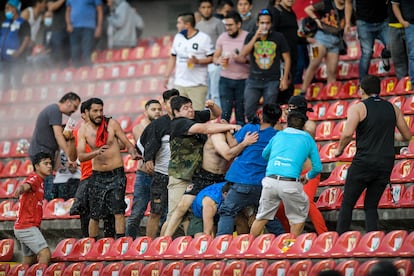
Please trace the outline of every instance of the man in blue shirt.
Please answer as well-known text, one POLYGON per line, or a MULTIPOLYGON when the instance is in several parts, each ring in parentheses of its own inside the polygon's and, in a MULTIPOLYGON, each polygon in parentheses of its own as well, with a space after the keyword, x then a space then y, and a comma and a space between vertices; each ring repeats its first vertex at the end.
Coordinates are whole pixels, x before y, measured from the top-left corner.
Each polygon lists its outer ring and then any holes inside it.
POLYGON ((278 132, 270 141, 262 153, 263 158, 268 160, 266 171, 266 176, 262 181, 262 190, 258 212, 250 233, 256 237, 261 234, 263 228, 269 220, 273 220, 281 201, 282 201, 285 207, 286 216, 289 220, 291 233, 297 236, 302 233, 309 209, 309 201, 307 196, 303 190, 303 186, 308 180, 317 176, 322 169, 322 164, 319 157, 317 146, 314 140, 303 128, 307 119, 305 115, 299 112, 291 111, 287 117, 288 126, 285 130, 278 132), (312 164, 312 169, 304 175, 300 175, 304 163, 309 157, 312 164))

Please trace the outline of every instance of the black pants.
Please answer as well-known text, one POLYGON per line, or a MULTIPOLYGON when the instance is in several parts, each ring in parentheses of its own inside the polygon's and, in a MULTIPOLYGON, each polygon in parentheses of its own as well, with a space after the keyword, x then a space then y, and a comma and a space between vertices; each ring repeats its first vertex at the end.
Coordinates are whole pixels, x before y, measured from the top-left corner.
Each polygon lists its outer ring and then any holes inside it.
POLYGON ((338 217, 338 221, 336 231, 340 234, 350 230, 350 227, 352 219, 352 211, 357 201, 365 188, 366 188, 366 194, 364 202, 364 207, 366 223, 366 232, 378 230, 379 226, 378 221, 378 213, 377 209, 379 201, 388 183, 389 183, 391 171, 383 171, 373 170, 368 167, 362 167, 352 164, 348 170, 347 176, 344 189, 344 195, 340 210, 338 217))

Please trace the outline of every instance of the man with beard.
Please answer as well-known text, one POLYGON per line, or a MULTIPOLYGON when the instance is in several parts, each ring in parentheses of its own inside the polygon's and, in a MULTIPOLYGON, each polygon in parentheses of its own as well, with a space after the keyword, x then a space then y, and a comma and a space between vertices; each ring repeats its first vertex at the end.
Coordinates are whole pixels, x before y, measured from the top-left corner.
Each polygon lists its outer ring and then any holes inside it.
POLYGON ((92 167, 93 171, 90 189, 90 197, 89 199, 90 207, 89 236, 95 238, 98 236, 99 226, 99 220, 109 214, 114 214, 115 218, 115 237, 116 239, 125 235, 125 212, 126 204, 124 200, 126 184, 126 180, 120 148, 118 140, 124 144, 134 160, 140 158, 134 145, 128 139, 117 121, 103 116, 103 101, 98 98, 91 98, 85 108, 86 114, 89 120, 86 124, 82 125, 78 132, 78 157, 81 162, 92 159, 92 167), (91 152, 86 153, 86 143, 91 147, 91 152))
POLYGON ((244 97, 245 83, 249 73, 249 66, 245 57, 239 55, 240 52, 244 45, 244 40, 249 33, 241 29, 242 22, 242 18, 237 12, 231 11, 225 16, 224 20, 226 32, 220 35, 216 44, 216 50, 214 54, 213 61, 224 69, 221 71, 219 83, 219 90, 221 106, 223 112, 222 119, 229 121, 234 107, 237 124, 244 125, 245 123, 244 110, 244 97))

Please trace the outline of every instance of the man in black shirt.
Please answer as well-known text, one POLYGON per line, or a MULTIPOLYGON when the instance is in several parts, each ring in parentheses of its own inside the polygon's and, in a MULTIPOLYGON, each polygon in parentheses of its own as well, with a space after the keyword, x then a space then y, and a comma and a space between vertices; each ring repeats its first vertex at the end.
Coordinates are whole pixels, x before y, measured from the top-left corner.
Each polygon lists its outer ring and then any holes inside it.
POLYGON ((350 107, 348 111, 348 117, 340 139, 336 157, 340 156, 347 145, 352 139, 353 134, 356 130, 356 144, 357 150, 347 174, 344 190, 344 195, 339 214, 336 231, 341 234, 349 230, 352 218, 352 210, 363 191, 366 187, 366 192, 364 206, 367 232, 378 230, 378 216, 377 207, 380 199, 386 186, 389 182, 394 163, 395 150, 394 149, 394 138, 407 141, 411 139, 412 134, 404 119, 403 114, 398 107, 379 97, 380 89, 380 79, 375 76, 367 75, 361 82, 360 91, 359 91, 362 101, 350 107), (400 131, 401 135, 395 135, 395 126, 400 131))

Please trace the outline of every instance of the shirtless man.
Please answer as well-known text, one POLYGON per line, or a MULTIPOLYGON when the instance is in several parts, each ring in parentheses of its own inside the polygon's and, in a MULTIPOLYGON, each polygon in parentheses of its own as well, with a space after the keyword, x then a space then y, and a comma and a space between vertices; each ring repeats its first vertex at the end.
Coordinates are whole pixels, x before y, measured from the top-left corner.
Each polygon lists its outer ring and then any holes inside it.
MULTIPOLYGON (((256 142, 258 138, 258 134, 248 132, 241 143, 230 146, 227 141, 226 134, 224 133, 219 133, 211 134, 204 145, 203 150, 202 168, 194 173, 192 184, 188 186, 180 201, 172 215, 167 225, 164 235, 167 236, 172 236, 181 222, 184 216, 190 207, 199 192, 206 187, 214 183, 224 182, 224 176, 227 170, 230 161, 234 158, 247 146, 256 142)), ((207 223, 205 229, 209 229, 208 234, 213 235, 213 223, 207 223)), ((227 133, 231 135, 229 131, 227 133)))
MULTIPOLYGON (((126 228, 126 236, 129 236, 135 239, 142 219, 144 216, 150 198, 151 192, 150 192, 153 173, 149 171, 144 163, 140 161, 134 185, 134 191, 133 204, 130 217, 128 218, 126 228)), ((145 116, 132 130, 138 149, 143 157, 144 153, 144 149, 140 142, 141 135, 146 127, 154 120, 158 118, 162 115, 162 107, 159 101, 153 99, 146 102, 145 107, 145 116)))
POLYGON ((115 239, 125 235, 125 212, 126 204, 124 200, 126 184, 126 177, 124 172, 123 163, 118 140, 124 144, 134 160, 140 158, 134 146, 127 138, 117 121, 103 116, 103 101, 98 98, 91 98, 85 109, 86 115, 90 120, 81 126, 78 132, 78 145, 77 147, 78 157, 81 162, 92 159, 92 168, 93 170, 89 196, 90 207, 89 236, 95 238, 98 236, 99 226, 99 220, 109 214, 114 214, 115 218, 115 239), (86 143, 90 146, 92 152, 86 152, 86 143))

